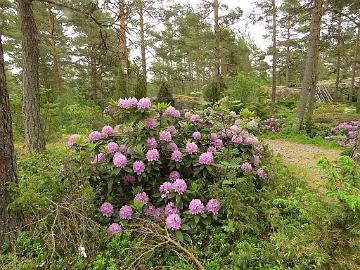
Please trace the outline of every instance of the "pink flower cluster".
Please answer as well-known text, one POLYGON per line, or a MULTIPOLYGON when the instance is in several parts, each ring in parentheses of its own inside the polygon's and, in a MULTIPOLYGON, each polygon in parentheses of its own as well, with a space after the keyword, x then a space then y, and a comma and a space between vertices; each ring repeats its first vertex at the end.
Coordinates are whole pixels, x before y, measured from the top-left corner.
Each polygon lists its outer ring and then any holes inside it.
POLYGON ((159 190, 162 194, 162 197, 165 198, 168 196, 171 191, 173 191, 181 195, 185 193, 187 189, 187 184, 185 180, 180 178, 176 178, 173 183, 169 182, 165 182, 161 185, 160 186, 159 190))
POLYGON ((210 165, 212 163, 214 158, 212 153, 210 152, 205 152, 200 155, 198 160, 200 164, 205 165, 210 165))
POLYGON ((171 106, 170 106, 164 111, 163 115, 166 116, 176 117, 180 117, 180 111, 179 111, 175 108, 171 106))
POLYGON ((69 138, 67 143, 69 148, 71 148, 74 144, 78 137, 79 139, 80 135, 78 134, 72 134, 69 138))
POLYGON ((138 103, 138 101, 135 97, 131 97, 127 99, 120 98, 118 102, 118 106, 123 109, 126 109, 132 107, 136 107, 138 103))
POLYGON ((331 129, 331 135, 325 137, 326 140, 332 140, 337 141, 338 144, 342 146, 351 146, 351 147, 355 145, 356 139, 357 130, 359 129, 360 125, 360 121, 351 121, 349 122, 344 122, 339 124, 331 129))
POLYGON ((152 149, 150 150, 146 153, 146 157, 148 161, 158 161, 160 156, 158 150, 156 149, 152 149))

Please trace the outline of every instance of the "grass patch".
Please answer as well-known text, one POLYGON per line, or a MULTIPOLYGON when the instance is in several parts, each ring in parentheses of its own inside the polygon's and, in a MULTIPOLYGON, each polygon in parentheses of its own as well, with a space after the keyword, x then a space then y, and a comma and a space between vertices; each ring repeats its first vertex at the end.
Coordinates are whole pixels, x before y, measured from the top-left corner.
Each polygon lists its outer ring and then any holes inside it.
POLYGON ((312 138, 303 133, 296 133, 289 131, 285 131, 281 132, 277 132, 262 134, 259 136, 260 138, 275 139, 286 139, 286 140, 298 143, 315 145, 326 149, 332 149, 343 150, 345 149, 336 143, 338 142, 332 141, 328 141, 326 140, 322 137, 318 136, 312 137, 312 138))

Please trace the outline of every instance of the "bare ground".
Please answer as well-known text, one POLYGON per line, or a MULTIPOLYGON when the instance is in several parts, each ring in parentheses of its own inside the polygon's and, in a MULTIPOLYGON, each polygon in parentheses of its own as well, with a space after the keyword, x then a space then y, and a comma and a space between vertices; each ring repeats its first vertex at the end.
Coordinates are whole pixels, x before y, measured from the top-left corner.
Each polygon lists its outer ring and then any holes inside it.
POLYGON ((317 164, 321 157, 324 156, 332 161, 336 160, 340 154, 340 150, 330 149, 325 149, 318 146, 307 144, 302 144, 285 140, 279 139, 266 139, 264 140, 274 152, 279 154, 283 156, 286 163, 292 164, 304 169, 304 176, 308 181, 310 186, 315 186, 317 182, 321 182, 323 178, 321 173, 316 167, 317 164))

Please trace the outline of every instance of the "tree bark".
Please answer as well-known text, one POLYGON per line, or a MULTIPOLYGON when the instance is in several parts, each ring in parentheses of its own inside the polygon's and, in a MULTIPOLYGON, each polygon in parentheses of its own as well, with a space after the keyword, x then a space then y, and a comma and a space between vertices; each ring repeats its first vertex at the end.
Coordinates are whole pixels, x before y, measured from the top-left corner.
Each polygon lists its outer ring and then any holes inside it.
POLYGON ((119 19, 120 23, 119 32, 119 39, 120 59, 120 65, 123 73, 123 77, 125 82, 125 88, 127 94, 128 92, 128 72, 129 74, 128 65, 128 58, 126 40, 126 7, 125 0, 119 0, 119 19))
POLYGON ((337 35, 336 40, 337 38, 336 53, 336 75, 335 88, 334 101, 339 102, 340 100, 340 96, 339 87, 340 81, 341 61, 341 54, 342 46, 341 31, 342 17, 340 13, 339 12, 337 20, 338 24, 337 29, 337 35))
POLYGON ((317 81, 318 75, 318 61, 319 57, 320 35, 321 19, 323 11, 323 6, 324 0, 314 0, 314 6, 312 10, 312 15, 308 48, 305 68, 301 91, 300 93, 299 102, 297 110, 297 114, 294 120, 293 127, 294 132, 298 132, 302 126, 306 110, 306 106, 309 102, 314 104, 314 98, 316 90, 317 81))
POLYGON ((352 152, 351 155, 355 162, 360 165, 360 129, 358 129, 357 134, 356 141, 352 152))
POLYGON ((97 70, 96 51, 96 46, 94 45, 91 46, 90 64, 90 82, 91 94, 91 98, 93 101, 97 101, 98 97, 97 91, 98 87, 98 77, 97 70))
POLYGON ((214 45, 215 65, 215 80, 219 87, 221 79, 220 78, 221 75, 220 70, 220 35, 219 16, 219 4, 218 0, 214 0, 214 45))
POLYGON ((276 112, 275 111, 276 93, 276 75, 277 57, 277 53, 276 36, 277 32, 276 19, 276 13, 277 13, 275 0, 272 0, 272 90, 271 97, 272 109, 272 113, 276 112))
POLYGON ((139 13, 140 21, 139 19, 140 27, 140 41, 141 53, 142 71, 145 81, 146 83, 147 79, 147 75, 146 60, 146 48, 145 39, 144 20, 144 0, 140 0, 139 13))
POLYGON ((14 235, 13 231, 22 225, 22 219, 23 221, 21 213, 12 211, 8 209, 8 206, 11 201, 11 197, 7 189, 10 182, 17 182, 16 167, 12 131, 12 125, 10 108, 9 97, 7 90, 6 83, 5 68, 4 63, 2 41, 2 37, 0 34, 0 109, 0 164, 0 246, 12 238, 14 235))
POLYGON ((50 7, 48 9, 48 31, 50 35, 50 43, 52 48, 52 52, 53 68, 53 85, 56 91, 60 91, 61 89, 60 65, 59 57, 56 51, 56 47, 55 26, 55 16, 52 11, 50 7))
POLYGON ((288 88, 290 85, 290 62, 291 58, 290 51, 290 37, 291 39, 290 32, 290 17, 288 17, 287 22, 287 32, 286 49, 286 63, 285 80, 285 84, 288 88))
POLYGON ((41 151, 45 149, 45 145, 44 134, 41 126, 40 113, 39 73, 39 51, 37 35, 37 30, 32 9, 32 5, 31 0, 17 0, 18 12, 20 17, 22 38, 23 64, 23 68, 22 75, 23 79, 22 83, 23 93, 23 109, 25 124, 24 122, 26 147, 28 153, 33 153, 41 151))
MULTIPOLYGON (((349 96, 349 100, 351 103, 355 92, 355 80, 356 72, 358 65, 359 46, 360 40, 360 18, 358 22, 358 23, 356 39, 355 44, 354 52, 354 56, 352 65, 352 69, 351 86, 349 96)), ((358 102, 360 102, 359 100, 358 102)))

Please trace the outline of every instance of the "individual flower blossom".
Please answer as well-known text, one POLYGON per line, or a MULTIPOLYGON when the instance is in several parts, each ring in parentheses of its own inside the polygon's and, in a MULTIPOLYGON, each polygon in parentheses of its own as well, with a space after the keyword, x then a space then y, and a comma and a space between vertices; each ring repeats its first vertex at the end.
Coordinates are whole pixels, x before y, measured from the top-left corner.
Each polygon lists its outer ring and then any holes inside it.
POLYGON ((71 148, 74 144, 77 138, 81 136, 77 134, 72 134, 69 138, 67 143, 69 148, 71 148))
POLYGON ((102 136, 100 132, 98 131, 92 131, 89 135, 89 137, 88 137, 90 141, 95 141, 99 140, 102 136))
POLYGON ((123 176, 123 178, 124 184, 128 185, 129 184, 134 184, 136 180, 135 176, 130 175, 127 175, 123 176))
POLYGON ((163 115, 165 116, 180 117, 180 111, 179 111, 175 108, 171 106, 170 106, 165 110, 163 115))
POLYGON ((181 162, 182 160, 182 153, 178 150, 176 150, 172 152, 171 160, 175 161, 176 162, 181 162))
POLYGON ((221 206, 219 201, 216 199, 210 199, 207 204, 206 207, 207 211, 208 211, 215 215, 218 214, 219 211, 221 206))
POLYGON ((115 142, 109 142, 107 145, 107 152, 110 153, 117 152, 119 149, 119 145, 115 142))
POLYGON ((192 134, 192 138, 196 140, 200 140, 201 138, 201 133, 199 132, 195 132, 192 134))
POLYGON ((198 151, 198 147, 195 143, 191 142, 189 143, 187 143, 186 146, 186 151, 188 154, 192 154, 197 152, 198 151))
POLYGON ((156 139, 152 137, 148 138, 147 139, 147 149, 155 149, 157 146, 158 145, 156 139))
POLYGON ((264 152, 264 148, 263 145, 257 145, 254 147, 257 152, 259 153, 263 153, 264 152))
POLYGON ((155 128, 156 128, 157 124, 156 119, 151 118, 147 118, 146 120, 145 127, 147 130, 151 130, 155 128))
POLYGON ((236 112, 232 111, 230 111, 229 114, 230 116, 235 117, 237 116, 236 112))
POLYGON ((214 146, 217 148, 221 148, 223 145, 223 141, 221 139, 217 139, 216 141, 215 139, 214 146))
POLYGON ((243 138, 242 137, 237 135, 233 135, 231 140, 232 140, 233 143, 238 144, 242 143, 243 142, 243 138))
POLYGON ((193 122, 200 122, 201 121, 201 117, 199 115, 195 114, 193 114, 192 116, 191 114, 190 121, 193 122))
POLYGON ((153 216, 155 214, 156 208, 153 204, 148 204, 144 209, 144 215, 147 216, 153 216))
POLYGON ((172 142, 170 142, 169 145, 172 151, 178 150, 178 147, 176 143, 172 142))
POLYGON ((105 153, 100 153, 96 155, 92 161, 91 164, 98 164, 100 163, 105 159, 106 155, 105 153))
POLYGON ((159 159, 159 153, 157 149, 150 149, 152 150, 148 150, 146 154, 146 159, 149 161, 158 161, 159 159))
POLYGON ((185 112, 184 116, 186 119, 190 119, 191 115, 191 113, 192 112, 189 111, 185 112))
POLYGON ((213 161, 213 154, 209 152, 205 152, 200 155, 198 160, 200 164, 205 165, 210 165, 213 161))
POLYGON ((252 171, 252 165, 248 162, 246 162, 241 165, 241 169, 243 172, 247 172, 248 173, 252 171))
POLYGON ((171 214, 167 216, 166 221, 166 228, 170 230, 176 230, 180 229, 182 220, 178 214, 171 214))
POLYGON ((252 161, 255 167, 256 166, 259 164, 260 164, 261 160, 261 158, 259 156, 255 155, 252 157, 252 161))
POLYGON ((59 168, 60 170, 60 172, 64 172, 65 170, 65 165, 63 164, 61 164, 59 168))
POLYGON ((133 171, 139 175, 143 173, 145 169, 145 164, 141 161, 135 161, 133 164, 133 171))
POLYGON ((154 215, 155 219, 160 220, 164 219, 166 215, 164 209, 162 208, 156 208, 154 212, 154 215))
POLYGON ((121 207, 119 212, 119 216, 121 219, 130 220, 132 218, 133 214, 133 210, 130 206, 126 205, 125 205, 121 207))
POLYGON ((189 205, 189 210, 192 215, 202 214, 204 212, 205 208, 205 207, 201 201, 200 199, 192 199, 189 205))
POLYGON ((185 181, 183 179, 179 178, 175 180, 171 187, 175 192, 181 195, 187 190, 187 185, 185 181))
POLYGON ((147 204, 149 202, 149 198, 147 194, 144 192, 140 192, 142 193, 137 193, 134 198, 134 201, 139 203, 140 202, 144 203, 142 204, 147 204))
POLYGON ((116 133, 116 132, 111 126, 107 125, 103 127, 102 130, 102 134, 106 135, 110 135, 116 133))
POLYGON ((235 124, 231 126, 230 125, 229 129, 234 132, 236 132, 240 130, 240 128, 236 125, 235 124))
POLYGON ((128 108, 131 106, 129 100, 127 99, 120 98, 118 102, 118 106, 123 109, 127 109, 128 108))
POLYGON ((260 179, 262 179, 266 178, 266 174, 264 169, 263 168, 259 168, 257 171, 257 175, 258 175, 260 179))
POLYGON ((170 172, 170 179, 174 181, 175 180, 181 177, 179 172, 177 171, 174 171, 170 172))
POLYGON ((136 107, 138 103, 138 102, 137 98, 133 97, 130 97, 128 100, 129 106, 132 107, 136 107))
POLYGON ((254 146, 258 143, 258 139, 255 137, 248 137, 244 138, 244 143, 249 144, 254 146))
POLYGON ((216 133, 211 133, 209 138, 210 138, 211 141, 215 141, 219 138, 218 137, 216 133))
POLYGON ((111 217, 113 213, 113 205, 111 203, 105 202, 101 205, 100 209, 101 213, 105 216, 107 217, 111 217))
POLYGON ((175 134, 176 133, 176 129, 175 126, 172 125, 168 127, 167 130, 168 131, 172 134, 175 134))
POLYGON ((170 132, 166 130, 165 130, 159 133, 161 134, 159 136, 160 140, 168 142, 170 142, 172 138, 172 136, 170 132))
POLYGON ((207 150, 207 152, 211 153, 215 153, 217 150, 215 146, 209 146, 207 150))
POLYGON ((116 167, 120 168, 124 168, 127 164, 128 162, 126 156, 121 153, 118 152, 114 154, 113 159, 113 163, 116 167))
POLYGON ((119 146, 119 150, 118 151, 122 153, 126 153, 128 149, 126 144, 122 144, 119 146))
POLYGON ((169 202, 166 206, 165 209, 165 213, 166 215, 175 214, 179 214, 179 208, 175 207, 173 202, 169 202))
POLYGON ((146 97, 147 98, 142 98, 138 101, 137 106, 138 109, 145 109, 150 108, 152 104, 151 105, 151 101, 150 98, 146 97))
POLYGON ((113 223, 108 227, 107 232, 110 236, 114 235, 114 234, 122 232, 122 227, 117 223, 113 223))
POLYGON ((242 121, 238 119, 236 119, 234 123, 234 125, 238 126, 239 125, 243 122, 242 121))
POLYGON ((168 182, 164 182, 164 183, 160 185, 159 190, 162 194, 162 198, 166 198, 169 194, 172 189, 172 183, 168 182))

